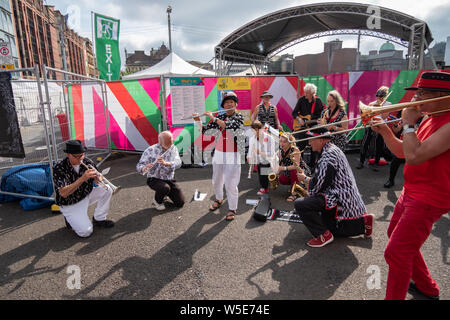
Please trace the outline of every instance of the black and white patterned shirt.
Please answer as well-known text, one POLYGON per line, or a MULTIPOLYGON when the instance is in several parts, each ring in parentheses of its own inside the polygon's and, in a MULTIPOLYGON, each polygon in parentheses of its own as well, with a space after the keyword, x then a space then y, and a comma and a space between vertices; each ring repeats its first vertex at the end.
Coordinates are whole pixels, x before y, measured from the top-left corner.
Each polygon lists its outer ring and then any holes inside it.
MULTIPOLYGON (((75 170, 68 157, 66 157, 55 165, 53 169, 53 180, 56 192, 56 197, 55 201, 57 205, 64 206, 76 204, 90 194, 93 189, 94 185, 94 179, 90 179, 83 183, 81 185, 74 193, 65 198, 60 195, 59 190, 61 188, 69 185, 73 183, 83 175, 87 170, 83 165, 80 165, 78 174, 75 170)), ((83 163, 92 165, 97 169, 93 161, 85 157, 83 160, 83 163)))
POLYGON ((269 105, 269 107, 267 110, 264 104, 264 103, 261 104, 256 107, 258 108, 257 119, 258 120, 263 124, 267 123, 272 127, 276 129, 278 129, 278 124, 276 123, 275 108, 273 105, 269 105))
MULTIPOLYGON (((214 136, 216 141, 216 150, 218 149, 218 145, 222 143, 220 150, 223 147, 229 147, 229 144, 222 141, 217 141, 222 137, 226 137, 223 139, 234 139, 236 146, 237 151, 241 154, 245 154, 245 141, 244 120, 242 115, 236 112, 229 116, 225 112, 216 116, 217 119, 224 121, 226 126, 223 130, 216 122, 210 121, 207 125, 202 127, 202 134, 209 136, 214 136)), ((234 152, 234 149, 231 148, 230 150, 227 148, 226 152, 234 152)))
POLYGON ((358 219, 366 212, 366 208, 360 194, 352 171, 344 153, 335 145, 329 141, 323 148, 322 152, 309 185, 309 192, 310 196, 319 195, 325 196, 326 206, 329 209, 338 206, 339 209, 336 214, 336 220, 358 219))
MULTIPOLYGON (((340 109, 336 110, 335 108, 335 114, 331 115, 331 118, 329 109, 325 109, 322 113, 322 118, 324 118, 325 119, 327 124, 331 124, 336 122, 340 122, 346 115, 346 113, 344 109, 340 109)), ((343 151, 345 151, 345 149, 347 142, 347 137, 345 133, 340 133, 342 134, 337 134, 333 135, 331 141, 343 151)), ((335 126, 339 127, 342 127, 342 124, 338 124, 335 126)))
POLYGON ((136 167, 137 171, 142 174, 142 171, 145 166, 156 161, 165 151, 167 151, 163 156, 163 161, 171 163, 171 166, 164 166, 156 162, 152 168, 147 171, 146 176, 149 178, 155 178, 163 180, 174 180, 175 170, 181 167, 182 163, 181 158, 180 160, 179 152, 176 146, 172 144, 170 151, 164 150, 161 145, 158 143, 147 148, 143 153, 136 167))

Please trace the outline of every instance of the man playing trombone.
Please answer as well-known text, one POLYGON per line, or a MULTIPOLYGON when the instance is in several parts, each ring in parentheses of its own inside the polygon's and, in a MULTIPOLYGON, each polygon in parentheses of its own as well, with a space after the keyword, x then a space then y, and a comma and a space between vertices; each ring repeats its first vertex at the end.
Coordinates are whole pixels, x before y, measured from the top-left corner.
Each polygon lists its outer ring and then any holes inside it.
POLYGON ((404 158, 406 162, 404 168, 404 185, 403 190, 396 204, 387 233, 389 238, 384 255, 389 268, 385 300, 404 300, 408 289, 421 293, 430 298, 439 299, 439 287, 432 277, 420 252, 421 247, 428 237, 432 229, 434 223, 450 210, 450 107, 450 74, 441 72, 426 72, 421 75, 417 87, 406 88, 406 90, 417 90, 412 102, 399 104, 402 110, 403 134, 403 140, 398 139, 380 117, 372 118, 373 130, 381 134, 388 148, 399 158, 404 158), (415 124, 424 112, 426 115, 416 132, 415 124))
POLYGON ((110 206, 110 202, 113 191, 109 185, 102 182, 102 178, 99 174, 93 161, 85 157, 86 147, 82 145, 81 140, 70 140, 66 142, 64 152, 68 156, 54 166, 53 171, 53 177, 56 193, 56 204, 60 206, 60 210, 65 218, 67 228, 73 229, 79 237, 89 237, 93 231, 93 226, 109 228, 114 226, 114 222, 106 219, 110 206), (97 202, 92 224, 88 216, 88 205, 97 202), (87 168, 89 165, 91 169, 87 168))
POLYGON ((163 200, 167 195, 172 201, 176 207, 183 207, 185 200, 184 195, 174 179, 175 170, 181 167, 182 164, 177 147, 173 143, 173 137, 171 131, 165 131, 160 133, 158 137, 159 143, 158 143, 147 148, 143 153, 136 167, 137 171, 147 177, 147 183, 150 188, 155 191, 155 197, 153 201, 153 204, 157 210, 166 210, 163 200))

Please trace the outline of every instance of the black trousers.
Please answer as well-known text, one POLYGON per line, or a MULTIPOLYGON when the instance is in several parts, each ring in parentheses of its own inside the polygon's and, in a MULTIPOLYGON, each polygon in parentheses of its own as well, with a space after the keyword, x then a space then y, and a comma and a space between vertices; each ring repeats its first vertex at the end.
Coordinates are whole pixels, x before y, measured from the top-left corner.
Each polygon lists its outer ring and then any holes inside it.
POLYGON ((405 163, 405 159, 398 158, 394 156, 390 164, 390 171, 389 180, 393 182, 394 182, 397 172, 399 168, 402 163, 405 163))
POLYGON ((261 163, 257 165, 259 181, 261 188, 265 188, 264 189, 268 188, 269 184, 268 175, 265 169, 264 171, 263 168, 270 168, 270 164, 261 164, 261 163))
POLYGON ((324 233, 328 230, 335 236, 342 237, 356 236, 365 233, 364 217, 353 220, 341 220, 339 221, 335 219, 336 212, 336 208, 329 210, 326 209, 326 205, 324 197, 320 195, 311 196, 297 199, 294 204, 295 210, 298 215, 300 215, 301 219, 306 227, 311 233, 316 238, 324 233))
POLYGON ((161 204, 167 195, 175 205, 177 207, 183 207, 185 200, 184 196, 181 190, 175 182, 175 180, 172 181, 168 180, 163 180, 156 178, 148 178, 147 183, 150 188, 155 191, 155 199, 157 203, 161 204))
POLYGON ((360 163, 364 163, 367 157, 370 145, 373 139, 376 139, 375 144, 375 165, 378 165, 379 161, 383 154, 384 150, 384 142, 383 137, 375 132, 370 128, 366 128, 365 130, 363 139, 361 144, 360 155, 360 163))
MULTIPOLYGON (((302 133, 296 133, 293 135, 296 140, 298 140, 308 138, 308 137, 305 132, 300 132, 302 133)), ((304 150, 307 145, 308 145, 308 141, 302 141, 300 142, 296 142, 296 146, 298 147, 300 151, 304 150)))

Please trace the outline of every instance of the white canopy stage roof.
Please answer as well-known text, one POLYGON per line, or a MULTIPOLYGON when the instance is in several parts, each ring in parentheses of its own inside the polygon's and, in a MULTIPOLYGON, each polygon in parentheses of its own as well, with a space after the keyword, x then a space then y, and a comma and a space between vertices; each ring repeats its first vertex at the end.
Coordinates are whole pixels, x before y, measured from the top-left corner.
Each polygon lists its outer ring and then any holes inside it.
POLYGON ((174 53, 172 51, 168 56, 161 61, 155 65, 149 68, 129 75, 123 76, 123 80, 137 79, 141 79, 164 75, 165 76, 213 76, 216 74, 212 71, 205 70, 197 67, 187 62, 174 53))

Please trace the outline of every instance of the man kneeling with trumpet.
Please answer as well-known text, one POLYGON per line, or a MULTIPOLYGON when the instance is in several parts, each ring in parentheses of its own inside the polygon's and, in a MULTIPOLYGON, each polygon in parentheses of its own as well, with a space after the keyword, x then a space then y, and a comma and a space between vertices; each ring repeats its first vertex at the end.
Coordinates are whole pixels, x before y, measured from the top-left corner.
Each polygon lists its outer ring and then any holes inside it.
POLYGON ((321 247, 333 241, 335 236, 354 236, 362 234, 369 238, 372 232, 373 216, 366 213, 366 208, 361 197, 349 164, 343 152, 331 142, 331 134, 324 128, 312 129, 305 134, 316 139, 309 140, 312 150, 320 154, 313 176, 309 178, 300 170, 297 175, 300 182, 306 182, 309 196, 297 199, 294 203, 295 210, 307 228, 312 234, 314 238, 306 243, 312 247, 321 247))
POLYGON ((64 151, 68 156, 54 166, 53 171, 53 177, 56 193, 56 204, 60 206, 60 210, 65 218, 67 228, 73 229, 79 237, 89 237, 93 231, 93 226, 109 228, 114 226, 114 222, 106 219, 110 206, 110 201, 114 190, 110 183, 105 183, 102 176, 98 171, 93 161, 85 157, 86 147, 82 145, 81 140, 71 140, 66 142, 64 151), (88 205, 97 202, 92 224, 88 216, 88 205))

